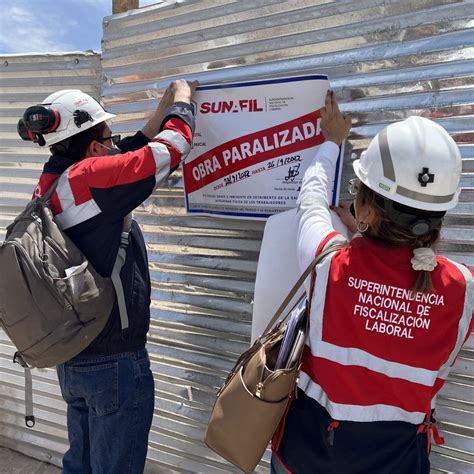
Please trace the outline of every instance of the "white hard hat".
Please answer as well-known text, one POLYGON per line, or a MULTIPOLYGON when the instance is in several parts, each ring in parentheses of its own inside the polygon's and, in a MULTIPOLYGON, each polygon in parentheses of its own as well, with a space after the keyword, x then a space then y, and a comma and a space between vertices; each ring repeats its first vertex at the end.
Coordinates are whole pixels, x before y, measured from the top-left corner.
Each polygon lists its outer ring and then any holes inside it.
POLYGON ((456 206, 460 192, 458 188, 462 167, 462 163, 459 150, 456 144, 444 128, 429 119, 413 116, 405 120, 390 125, 376 135, 360 158, 353 163, 354 170, 358 178, 373 191, 388 199, 413 208, 430 211, 445 211, 456 206))
POLYGON ((43 134, 46 145, 50 146, 75 135, 111 118, 116 116, 105 111, 99 103, 89 95, 79 90, 61 90, 50 95, 42 102, 41 106, 47 106, 57 117, 59 123, 54 130, 48 131, 43 134))

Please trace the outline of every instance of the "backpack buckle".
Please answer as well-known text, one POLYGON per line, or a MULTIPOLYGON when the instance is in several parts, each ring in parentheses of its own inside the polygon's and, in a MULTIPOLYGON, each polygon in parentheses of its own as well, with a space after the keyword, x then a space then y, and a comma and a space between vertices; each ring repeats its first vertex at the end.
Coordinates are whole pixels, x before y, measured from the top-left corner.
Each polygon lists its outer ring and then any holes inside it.
POLYGON ((28 364, 26 363, 21 354, 18 351, 14 353, 13 359, 13 363, 17 363, 18 364, 24 368, 29 368, 28 364))
POLYGON ((25 425, 30 428, 33 428, 35 425, 35 417, 32 415, 29 415, 25 416, 25 425))

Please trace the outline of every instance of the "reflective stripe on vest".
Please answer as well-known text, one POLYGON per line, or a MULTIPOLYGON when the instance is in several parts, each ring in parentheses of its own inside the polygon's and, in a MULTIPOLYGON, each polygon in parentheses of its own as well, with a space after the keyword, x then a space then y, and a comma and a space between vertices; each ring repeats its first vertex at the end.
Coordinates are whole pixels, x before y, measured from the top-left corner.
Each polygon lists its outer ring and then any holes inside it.
POLYGON ((464 310, 459 324, 456 345, 446 363, 440 368, 439 377, 446 379, 453 364, 466 338, 472 316, 472 312, 474 308, 473 304, 474 286, 474 281, 470 271, 464 266, 450 260, 450 264, 454 264, 463 275, 466 282, 466 291, 464 305, 464 310))

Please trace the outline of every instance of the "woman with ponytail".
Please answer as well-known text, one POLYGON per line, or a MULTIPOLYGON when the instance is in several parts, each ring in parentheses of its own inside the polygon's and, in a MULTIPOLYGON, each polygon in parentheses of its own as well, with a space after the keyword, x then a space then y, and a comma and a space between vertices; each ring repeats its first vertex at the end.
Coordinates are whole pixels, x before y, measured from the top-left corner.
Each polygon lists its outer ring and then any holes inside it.
MULTIPOLYGON (((459 150, 447 132, 433 121, 419 117, 411 117, 403 121, 391 124, 376 135, 367 149, 353 165, 357 178, 350 181, 350 190, 355 197, 352 214, 346 204, 333 209, 355 235, 346 247, 331 254, 318 265, 311 306, 309 327, 298 386, 298 392, 273 440, 272 472, 304 474, 430 474, 429 455, 432 439, 442 444, 433 415, 437 395, 472 328, 473 294, 473 274, 464 266, 434 253, 433 247, 438 239, 444 214, 458 203, 461 162, 459 150)), ((350 131, 350 120, 340 112, 334 93, 328 92, 322 113, 321 128, 326 139, 305 174, 298 202, 298 254, 302 270, 322 250, 345 240, 332 226, 328 201, 340 145, 350 131)))

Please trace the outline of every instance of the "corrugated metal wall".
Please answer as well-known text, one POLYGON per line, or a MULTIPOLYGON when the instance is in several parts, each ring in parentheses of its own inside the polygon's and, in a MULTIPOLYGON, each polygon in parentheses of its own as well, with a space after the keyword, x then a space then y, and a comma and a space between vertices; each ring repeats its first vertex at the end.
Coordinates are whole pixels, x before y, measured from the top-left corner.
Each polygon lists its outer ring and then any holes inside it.
MULTIPOLYGON (((104 26, 103 65, 106 80, 102 93, 105 104, 120 116, 112 128, 123 133, 135 130, 156 105, 155 99, 170 80, 180 76, 198 80, 203 84, 307 73, 327 74, 343 103, 343 109, 354 116, 354 126, 346 157, 345 180, 350 170, 350 155, 358 156, 373 135, 387 123, 415 113, 436 119, 452 133, 462 145, 464 169, 462 202, 446 220, 441 250, 453 258, 473 264, 474 189, 473 107, 474 35, 472 30, 474 5, 460 2, 424 0, 399 2, 370 0, 348 1, 226 1, 171 2, 166 6, 107 19, 104 26)), ((193 471, 212 472, 211 465, 200 464, 205 457, 218 461, 200 442, 214 392, 237 354, 247 346, 249 330, 253 281, 262 225, 257 223, 186 216, 183 209, 182 181, 175 176, 169 186, 159 191, 137 214, 145 229, 150 248, 155 288, 151 344, 158 384, 157 398, 159 415, 152 434, 152 442, 176 456, 176 465, 193 471)), ((447 440, 447 447, 436 447, 432 459, 437 468, 460 472, 469 469, 468 464, 453 459, 458 458, 473 462, 473 436, 472 351, 464 350, 440 399, 439 410, 447 440)), ((172 458, 153 449, 151 456, 161 461, 172 462, 172 458)))
MULTIPOLYGON (((415 113, 436 119, 452 133, 461 146, 463 161, 462 202, 447 216, 440 250, 454 259, 474 266, 474 152, 473 139, 474 4, 442 0, 260 1, 173 1, 104 19, 102 97, 108 109, 120 115, 113 124, 114 132, 129 133, 141 127, 169 81, 180 76, 198 80, 203 84, 307 73, 327 74, 342 103, 341 108, 353 115, 354 125, 346 153, 343 181, 350 175, 350 158, 358 157, 371 138, 386 124, 415 113)), ((247 347, 250 331, 253 288, 263 223, 191 216, 185 216, 181 177, 178 172, 135 213, 144 230, 149 251, 153 286, 152 321, 149 344, 156 384, 156 415, 150 438, 149 459, 157 466, 166 466, 181 471, 213 473, 234 470, 202 445, 202 436, 216 390, 237 355, 247 347)), ((458 360, 439 400, 438 410, 446 440, 445 447, 434 447, 432 462, 434 472, 472 473, 474 458, 473 342, 472 338, 458 360)), ((1 337, 0 434, 32 450, 30 443, 39 445, 38 454, 52 453, 54 462, 64 446, 64 414, 57 389, 49 372, 42 372, 36 379, 42 434, 38 438, 21 428, 20 378, 7 360, 13 348, 1 337)), ((23 164, 16 160, 24 144, 13 140, 15 120, 2 119, 1 180, 0 198, 2 226, 26 199, 35 174, 21 168, 37 162, 29 147, 23 164), (3 148, 5 133, 11 141, 3 148)), ((1 107, 8 110, 8 99, 18 101, 23 68, 13 70, 13 78, 0 79, 7 92, 1 107)), ((25 101, 18 109, 30 104, 30 96, 25 101)), ((258 470, 266 471, 266 460, 258 470)))
MULTIPOLYGON (((21 141, 16 131, 16 126, 26 107, 39 103, 48 95, 56 90, 79 88, 98 98, 102 81, 100 55, 92 52, 86 53, 79 53, 39 55, 14 55, 0 56, 0 240, 3 241, 6 226, 27 203, 49 153, 48 149, 42 149, 30 142, 21 141)), ((0 444, 25 453, 31 456, 60 465, 63 452, 67 449, 67 439, 65 405, 61 397, 54 369, 34 370, 34 397, 37 422, 35 429, 26 429, 24 422, 24 384, 23 371, 19 365, 12 363, 14 348, 4 332, 0 330, 0 444)))

